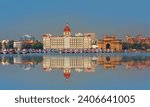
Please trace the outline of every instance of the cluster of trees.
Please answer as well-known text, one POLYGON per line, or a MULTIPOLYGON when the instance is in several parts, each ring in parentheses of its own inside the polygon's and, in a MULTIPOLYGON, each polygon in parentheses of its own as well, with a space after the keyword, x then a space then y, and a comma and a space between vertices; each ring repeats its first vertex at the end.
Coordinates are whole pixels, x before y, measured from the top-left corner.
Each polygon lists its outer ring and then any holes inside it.
POLYGON ((150 49, 150 45, 141 43, 139 43, 129 44, 125 42, 122 44, 123 50, 135 49, 138 50, 143 50, 150 49))
POLYGON ((34 42, 36 43, 30 44, 24 43, 22 46, 23 49, 43 49, 43 43, 39 42, 34 42))

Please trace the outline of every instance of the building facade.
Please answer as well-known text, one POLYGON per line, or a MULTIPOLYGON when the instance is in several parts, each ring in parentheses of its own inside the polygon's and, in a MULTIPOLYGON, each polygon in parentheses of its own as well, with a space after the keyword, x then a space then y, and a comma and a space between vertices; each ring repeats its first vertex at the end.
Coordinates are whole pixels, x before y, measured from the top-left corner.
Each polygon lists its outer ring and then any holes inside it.
POLYGON ((17 49, 21 49, 22 47, 22 41, 14 41, 14 48, 17 49))
POLYGON ((9 41, 10 40, 2 40, 1 44, 2 48, 2 49, 6 49, 8 45, 9 41))
POLYGON ((135 37, 132 37, 128 34, 127 33, 126 39, 126 43, 131 44, 137 43, 146 44, 150 45, 150 37, 144 37, 144 36, 140 34, 135 37))
POLYGON ((66 24, 66 27, 65 25, 63 36, 53 36, 50 34, 44 34, 43 37, 43 48, 46 49, 86 49, 93 48, 97 46, 96 37, 95 33, 86 33, 82 35, 79 33, 74 36, 71 35, 71 30, 68 24, 66 24))
POLYGON ((117 52, 121 52, 122 50, 122 40, 116 39, 116 37, 112 35, 113 36, 103 36, 103 40, 98 40, 98 48, 106 51, 109 50, 117 52))

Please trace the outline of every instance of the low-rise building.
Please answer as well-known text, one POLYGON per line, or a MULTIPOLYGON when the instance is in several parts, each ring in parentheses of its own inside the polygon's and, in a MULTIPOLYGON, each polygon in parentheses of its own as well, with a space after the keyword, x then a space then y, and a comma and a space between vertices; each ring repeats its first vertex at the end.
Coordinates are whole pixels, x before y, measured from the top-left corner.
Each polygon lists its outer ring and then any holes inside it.
POLYGON ((146 44, 150 45, 150 37, 144 37, 144 36, 140 34, 135 37, 133 37, 128 34, 127 33, 126 39, 126 43, 131 44, 137 43, 146 44))
POLYGON ((1 45, 2 45, 2 49, 6 49, 8 46, 9 40, 2 40, 1 45))
POLYGON ((19 49, 23 48, 22 47, 22 41, 14 41, 14 48, 19 49))

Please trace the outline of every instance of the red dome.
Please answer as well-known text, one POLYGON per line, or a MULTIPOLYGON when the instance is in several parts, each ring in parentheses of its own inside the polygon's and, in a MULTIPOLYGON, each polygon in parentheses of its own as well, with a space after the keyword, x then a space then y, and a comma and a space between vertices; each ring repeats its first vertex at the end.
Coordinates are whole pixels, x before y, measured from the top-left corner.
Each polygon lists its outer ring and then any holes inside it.
POLYGON ((64 29, 64 32, 71 32, 71 30, 68 23, 67 23, 64 29))
POLYGON ((67 80, 70 78, 71 74, 70 72, 66 72, 65 71, 64 76, 67 80))

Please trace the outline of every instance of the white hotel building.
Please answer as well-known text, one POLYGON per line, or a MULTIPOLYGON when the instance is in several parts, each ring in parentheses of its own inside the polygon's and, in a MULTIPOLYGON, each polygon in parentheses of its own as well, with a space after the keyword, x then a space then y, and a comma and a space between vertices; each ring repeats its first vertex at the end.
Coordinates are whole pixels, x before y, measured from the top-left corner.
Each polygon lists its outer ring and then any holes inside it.
POLYGON ((76 36, 72 36, 71 34, 71 30, 68 24, 67 23, 64 29, 64 35, 62 36, 53 36, 49 34, 44 34, 43 37, 43 48, 46 49, 85 49, 96 48, 98 46, 97 43, 97 39, 95 33, 85 33, 83 34, 79 33, 74 35, 76 36))

